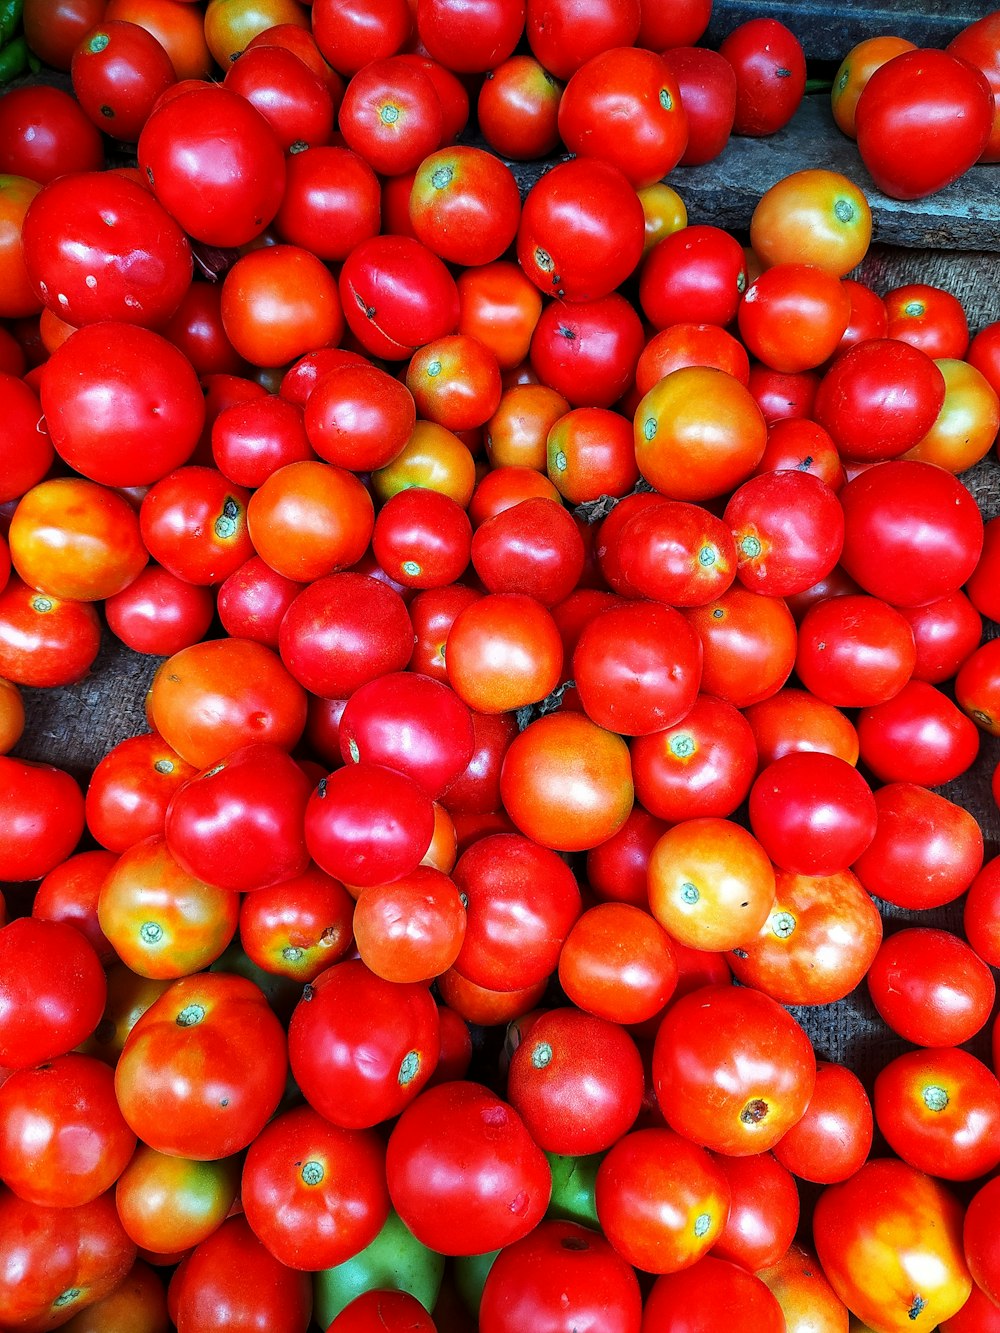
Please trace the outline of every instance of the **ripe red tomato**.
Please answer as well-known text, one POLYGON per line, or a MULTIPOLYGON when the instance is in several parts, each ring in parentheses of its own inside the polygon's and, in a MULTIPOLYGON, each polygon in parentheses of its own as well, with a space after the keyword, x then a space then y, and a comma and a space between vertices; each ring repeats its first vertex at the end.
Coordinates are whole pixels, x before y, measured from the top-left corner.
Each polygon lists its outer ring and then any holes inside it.
POLYGON ((0 928, 0 1066, 6 1069, 28 1069, 56 1056, 64 1055, 94 1032, 104 1009, 107 985, 98 955, 86 937, 70 923, 21 917, 0 928))
POLYGON ((815 1089, 803 1116, 774 1147, 774 1156, 799 1178, 824 1184, 850 1179, 867 1159, 872 1144, 874 1120, 870 1101, 862 1083, 854 1073, 842 1065, 818 1060, 815 1089))
POLYGON ((800 42, 793 32, 777 20, 770 18, 756 18, 740 24, 719 45, 719 53, 729 61, 736 75, 737 91, 733 130, 734 134, 758 137, 772 134, 789 122, 799 106, 805 91, 806 71, 805 55, 800 42))
POLYGON ((651 1288, 644 1310, 644 1323, 659 1333, 710 1333, 736 1327, 741 1320, 750 1320, 757 1333, 778 1333, 787 1326, 779 1302, 760 1278, 734 1263, 708 1255, 683 1271, 659 1276, 651 1288))

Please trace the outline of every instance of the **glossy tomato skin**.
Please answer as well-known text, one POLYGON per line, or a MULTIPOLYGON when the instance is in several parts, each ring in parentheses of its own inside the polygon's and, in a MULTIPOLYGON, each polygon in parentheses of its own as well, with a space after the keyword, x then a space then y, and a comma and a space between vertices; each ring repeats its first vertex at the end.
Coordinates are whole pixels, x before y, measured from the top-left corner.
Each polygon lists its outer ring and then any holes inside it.
POLYGON ((29 1068, 53 1057, 63 1055, 93 1033, 102 1015, 107 989, 105 975, 93 946, 73 925, 59 921, 44 921, 26 917, 13 920, 0 930, 0 1066, 9 1069, 29 1068))
POLYGON ((701 165, 717 158, 728 143, 735 117, 737 88, 735 73, 728 60, 718 52, 691 45, 672 45, 663 52, 663 57, 677 82, 688 123, 688 142, 678 162, 683 166, 701 165))
POLYGON ((804 1114, 774 1147, 774 1156, 798 1178, 825 1184, 848 1180, 865 1162, 871 1149, 874 1121, 872 1109, 867 1093, 857 1076, 843 1065, 818 1060, 815 1089, 804 1114))
POLYGON ((862 710, 857 721, 861 760, 882 783, 912 783, 927 787, 940 786, 961 775, 974 763, 979 749, 979 732, 974 723, 940 690, 921 681, 912 680, 893 698, 879 705, 862 710))
POLYGON ((768 1152, 744 1157, 717 1155, 715 1159, 725 1174, 731 1191, 731 1200, 728 1219, 721 1235, 713 1247, 713 1257, 731 1261, 754 1273, 779 1261, 792 1243, 799 1221, 799 1200, 797 1187, 791 1173, 768 1152))
POLYGON ((242 245, 259 235, 277 213, 285 185, 285 159, 275 133, 259 111, 244 98, 220 85, 197 86, 161 102, 145 123, 139 141, 139 163, 160 202, 190 236, 205 243, 224 247, 242 245))
POLYGON ((390 1135, 385 1162, 392 1205, 417 1239, 439 1253, 457 1255, 478 1254, 513 1243, 527 1235, 543 1217, 551 1192, 551 1172, 545 1156, 532 1140, 520 1115, 509 1105, 480 1084, 458 1080, 428 1089, 403 1112, 390 1135), (447 1138, 439 1133, 443 1121, 450 1125, 447 1138))
POLYGON ((730 528, 738 553, 737 576, 749 588, 771 596, 784 596, 800 592, 827 576, 838 562, 843 542, 843 514, 834 492, 822 479, 809 473, 789 470, 756 476, 743 483, 727 502, 724 519, 730 528))
POLYGON ((757 137, 770 135, 788 123, 798 108, 805 90, 805 56, 798 38, 786 26, 772 18, 756 18, 739 25, 720 43, 719 52, 733 65, 737 81, 736 107, 733 128, 734 134, 757 137))
POLYGON ((483 1291, 478 1324, 483 1333, 511 1333, 529 1327, 540 1333, 565 1333, 588 1322, 608 1333, 638 1333, 641 1321, 641 1295, 636 1275, 599 1234, 573 1220, 544 1219, 531 1235, 506 1248, 491 1267, 483 1291))
POLYGON ((814 1215, 813 1234, 818 1257, 835 1291, 858 1316, 891 1333, 913 1330, 927 1333, 960 1309, 973 1286, 962 1250, 962 1207, 946 1186, 896 1159, 872 1158, 847 1181, 828 1187, 819 1199, 814 1215), (892 1237, 892 1247, 880 1258, 888 1236, 892 1237))
POLYGON ((1000 1254, 995 1227, 992 1223, 991 1212, 995 1208, 999 1187, 994 1178, 980 1188, 969 1203, 963 1228, 963 1244, 967 1260, 976 1285, 993 1301, 1000 1293, 1000 1254))
POLYGON ((393 983, 376 976, 359 960, 346 960, 326 969, 310 984, 290 1020, 288 1040, 291 1071, 310 1105, 328 1120, 344 1129, 368 1129, 400 1113, 420 1092, 432 1074, 439 1056, 439 1027, 437 1007, 426 985, 393 983))
POLYGON ((459 321, 459 303, 456 283, 442 260, 414 237, 374 236, 356 246, 346 259, 339 278, 340 294, 348 326, 367 353, 390 360, 408 359, 416 348, 453 332, 459 321))
POLYGON ((816 1061, 808 1036, 782 1006, 761 992, 728 986, 712 986, 693 991, 676 1001, 668 1010, 658 1030, 653 1055, 653 1079, 661 1109, 672 1128, 713 1150, 739 1157, 769 1150, 804 1113, 816 1083, 816 1061))
POLYGON ((861 773, 839 757, 815 752, 797 752, 774 761, 760 772, 750 793, 749 815, 752 828, 773 860, 784 869, 798 874, 821 875, 835 874, 853 864, 871 842, 876 830, 877 814, 873 793, 861 773))
POLYGON ((895 932, 882 943, 866 978, 873 1002, 886 1023, 905 1040, 927 1047, 957 1046, 968 1041, 985 1026, 992 1011, 996 989, 991 971, 966 942, 950 932, 930 927, 915 927, 895 932))
POLYGON ((155 733, 150 732, 126 739, 111 749, 95 768, 87 788, 85 806, 87 828, 101 845, 117 853, 153 834, 162 833, 165 812, 173 793, 180 784, 195 774, 197 770, 183 760, 155 733))
POLYGON ((194 1249, 173 1278, 171 1295, 178 1333, 226 1333, 237 1328, 267 1328, 274 1333, 306 1333, 313 1303, 309 1277, 280 1263, 254 1235, 244 1217, 229 1218, 220 1228, 194 1249), (246 1281, 247 1272, 253 1272, 254 1281, 246 1281))
POLYGON ((759 1278, 734 1263, 708 1255, 696 1264, 680 1272, 660 1276, 651 1289, 644 1308, 643 1333, 713 1333, 738 1326, 740 1320, 750 1320, 757 1333, 780 1333, 786 1326, 779 1302, 759 1278))
POLYGON ((894 459, 919 443, 930 430, 945 400, 945 377, 925 351, 885 336, 861 340, 837 358, 824 376, 815 396, 815 418, 832 436, 843 459, 861 462, 894 459))
POLYGON ((4 827, 0 839, 0 879, 10 881, 32 880, 41 878, 63 861, 74 851, 83 829, 82 796, 77 782, 62 769, 4 755, 0 759, 0 806, 4 811, 4 827))
POLYGON ((129 1033, 116 1069, 115 1085, 123 1116, 144 1142, 163 1153, 199 1160, 212 1160, 232 1155, 253 1141, 275 1110, 284 1089, 287 1063, 284 1031, 256 984, 233 973, 202 973, 176 981, 145 1012, 129 1033), (210 1079, 198 1074, 210 1068, 210 1079))
POLYGON ((916 665, 916 645, 911 628, 901 612, 880 599, 858 594, 825 599, 807 610, 800 623, 795 670, 806 689, 828 703, 841 708, 872 706, 892 698, 910 680, 916 665))
POLYGON ((989 84, 980 70, 946 51, 924 49, 903 52, 875 70, 859 97, 856 110, 857 143, 862 159, 879 188, 896 199, 919 199, 953 182, 980 157, 992 132, 993 110, 989 84), (928 151, 926 127, 930 120, 935 126, 932 151, 928 151))
POLYGON ((587 60, 600 52, 615 47, 631 47, 639 33, 642 7, 639 0, 589 0, 582 5, 571 0, 529 0, 526 7, 525 31, 533 54, 556 79, 566 80, 587 60))
POLYGON ((558 972, 560 984, 570 1001, 585 1012, 618 1023, 640 1023, 659 1013, 676 988, 678 977, 676 951, 668 935, 648 912, 630 902, 605 900, 587 909, 572 926, 560 953, 558 972))

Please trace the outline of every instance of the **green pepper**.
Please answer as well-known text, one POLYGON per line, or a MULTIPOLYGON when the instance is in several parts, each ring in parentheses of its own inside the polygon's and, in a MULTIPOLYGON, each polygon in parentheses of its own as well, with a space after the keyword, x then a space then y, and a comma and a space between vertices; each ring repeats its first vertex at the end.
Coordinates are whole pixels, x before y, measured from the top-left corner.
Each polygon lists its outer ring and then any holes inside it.
POLYGON ((0 85, 9 82, 23 73, 29 66, 29 54, 27 44, 22 34, 0 49, 0 85))
POLYGON ((19 31, 21 23, 23 6, 23 0, 0 0, 0 47, 5 46, 12 41, 19 31))

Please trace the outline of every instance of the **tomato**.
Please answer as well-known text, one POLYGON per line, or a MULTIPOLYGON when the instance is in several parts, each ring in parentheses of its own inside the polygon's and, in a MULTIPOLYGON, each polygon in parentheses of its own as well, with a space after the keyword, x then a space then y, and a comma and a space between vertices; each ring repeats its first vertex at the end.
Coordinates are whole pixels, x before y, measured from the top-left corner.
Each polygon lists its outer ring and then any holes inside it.
POLYGON ((82 1309, 64 1327, 67 1333, 124 1333, 128 1329, 133 1333, 166 1333, 169 1328, 166 1293, 159 1277, 150 1265, 137 1260, 121 1283, 107 1295, 82 1309))
POLYGON ((560 856, 518 834, 501 833, 481 838, 461 854, 454 869, 454 882, 466 901, 467 923, 463 945, 454 967, 463 979, 485 989, 514 992, 544 981, 556 969, 564 943, 581 910, 580 890, 573 875, 560 856))
POLYGON ((988 862, 974 879, 968 893, 964 909, 964 928, 967 939, 981 959, 993 966, 997 966, 996 958, 1000 949, 1000 896, 998 892, 998 869, 995 858, 988 862))
POLYGON ((911 678, 916 664, 916 648, 912 630, 901 612, 880 599, 861 595, 847 595, 824 600, 808 608, 800 623, 795 672, 806 689, 827 703, 840 707, 866 707, 892 699, 911 678))
POLYGON ((745 259, 742 249, 733 237, 715 226, 698 225, 680 228, 654 245, 644 261, 640 276, 639 298, 644 313, 656 328, 662 330, 679 323, 726 325, 733 320, 747 282, 745 259))
POLYGON ((843 277, 863 259, 871 238, 872 223, 870 207, 861 189, 840 173, 818 168, 790 173, 765 191, 751 216, 750 237, 754 251, 766 266, 789 262, 819 266, 838 277, 843 277))
POLYGON ((790 1172, 769 1152, 740 1157, 718 1154, 715 1159, 725 1175, 732 1194, 727 1222, 713 1248, 713 1257, 734 1262, 754 1273, 779 1261, 790 1248, 799 1222, 799 1199, 796 1184, 790 1172))
POLYGON ((418 0, 416 7, 416 27, 420 41, 430 55, 450 69, 463 73, 481 73, 494 68, 509 57, 517 45, 523 29, 525 13, 523 0, 504 0, 500 4, 481 1, 471 4, 457 0, 418 0))
POLYGON ((301 355, 339 342, 346 328, 336 283, 325 264, 308 250, 296 245, 274 245, 249 252, 238 259, 223 279, 221 316, 225 333, 238 353, 253 365, 271 367, 284 366, 301 355))
POLYGON ((979 751, 979 733, 974 723, 940 690, 924 682, 911 680, 892 700, 862 710, 857 719, 861 760, 882 783, 912 783, 927 787, 941 786, 959 776, 972 766, 979 751))
POLYGON ((50 182, 30 204, 23 226, 24 258, 29 279, 48 309, 76 327, 107 319, 159 329, 173 315, 192 280, 192 254, 187 238, 162 206, 143 186, 112 172, 82 172, 50 182))
POLYGON ((963 1245, 971 1273, 977 1286, 992 1300, 1000 1291, 1000 1252, 997 1248, 997 1236, 989 1218, 999 1189, 995 1181, 989 1181, 978 1190, 969 1203, 963 1227, 963 1245))
POLYGON ((376 234, 379 228, 381 200, 377 176, 362 157, 345 147, 321 145, 287 157, 285 192, 272 224, 281 238, 293 245, 306 248, 322 261, 337 261, 345 259, 354 246, 376 234))
POLYGON ((308 986, 289 1023, 288 1048, 292 1074, 310 1105, 327 1120, 347 1130, 367 1129, 397 1114, 418 1095, 431 1076, 439 1055, 439 1027, 437 1007, 426 985, 389 982, 377 976, 358 960, 347 960, 326 969, 308 986))
POLYGON ((179 1333, 224 1333, 239 1327, 266 1327, 274 1333, 305 1333, 310 1319, 312 1299, 309 1277, 281 1264, 252 1233, 245 1217, 235 1215, 193 1250, 172 1280, 175 1322, 179 1333), (251 1283, 245 1279, 249 1271, 255 1276, 251 1283))
POLYGON ((634 1272, 600 1235, 572 1220, 546 1219, 527 1237, 506 1248, 492 1265, 484 1286, 478 1326, 486 1333, 513 1333, 527 1327, 548 1333, 566 1333, 589 1322, 611 1333, 638 1333, 641 1319, 640 1289, 634 1272))
POLYGON ((838 357, 823 378, 815 399, 815 419, 831 434, 843 458, 849 461, 880 461, 896 457, 917 445, 932 427, 944 402, 945 386, 943 373, 924 352, 898 340, 883 337, 862 341, 838 357))
POLYGON ((913 678, 937 685, 955 676, 978 647, 982 634, 982 618, 965 593, 956 592, 920 607, 903 609, 903 614, 912 627, 917 653, 917 660, 913 673, 913 678))
POLYGON ((417 1298, 404 1291, 372 1289, 354 1298, 344 1308, 329 1327, 336 1333, 365 1333, 374 1327, 371 1321, 377 1319, 382 1328, 391 1333, 436 1333, 437 1325, 431 1321, 431 1317, 417 1298))
POLYGON ((254 741, 272 741, 289 751, 299 739, 306 719, 305 693, 271 650, 250 640, 222 639, 195 644, 170 658, 157 673, 152 684, 149 705, 151 723, 169 745, 188 762, 199 768, 208 768, 242 744, 254 741))
POLYGON ((712 951, 737 947, 752 939, 764 922, 774 900, 775 887, 774 870, 760 843, 740 826, 720 817, 689 818, 669 828, 657 841, 650 856, 648 874, 650 911, 672 938, 684 945, 712 951))
POLYGON ((520 197, 513 174, 499 159, 476 147, 457 145, 430 153, 420 162, 414 179, 409 208, 410 220, 418 239, 445 260, 468 267, 493 263, 507 250, 516 235, 520 214, 520 197))
POLYGON ((668 64, 652 50, 618 46, 591 57, 571 77, 559 102, 558 132, 569 151, 586 154, 619 168, 636 188, 651 185, 665 177, 679 161, 688 139, 687 119, 679 87, 668 64))
POLYGON ((202 973, 178 980, 146 1010, 129 1033, 115 1073, 116 1092, 124 1118, 145 1143, 159 1151, 196 1160, 212 1160, 232 1155, 253 1141, 276 1108, 283 1091, 287 1064, 283 1029, 257 986, 243 977, 227 973, 202 973), (210 1079, 200 1072, 211 1069, 210 1079))
POLYGON ((943 1322, 941 1326, 942 1333, 995 1333, 1000 1326, 1000 1309, 975 1283, 967 1301, 953 1317, 943 1322))
POLYGON ((734 585, 719 597, 683 613, 702 639, 703 655, 701 689, 741 709, 771 697, 785 684, 794 664, 796 641, 794 620, 783 599, 767 596, 734 585))
POLYGON ((887 35, 864 39, 853 47, 844 58, 834 77, 831 93, 831 108, 834 120, 843 133, 853 139, 857 138, 856 121, 856 107, 862 91, 875 70, 897 55, 916 49, 913 43, 902 37, 887 35))
POLYGON ((504 807, 518 829, 543 846, 562 851, 582 851, 597 845, 619 830, 632 808, 634 794, 628 749, 622 738, 578 713, 561 711, 537 718, 512 742, 505 755, 501 775, 501 791, 504 807))
POLYGON ((7 1189, 0 1196, 0 1247, 6 1259, 0 1284, 0 1318, 6 1325, 40 1333, 64 1325, 75 1313, 112 1292, 127 1275, 135 1259, 136 1249, 121 1227, 110 1192, 88 1203, 66 1208, 45 1207, 24 1202, 7 1189))
POLYGON ((441 104, 432 81, 422 69, 391 56, 366 63, 351 79, 340 107, 339 128, 348 147, 363 157, 377 173, 387 176, 399 176, 418 167, 425 157, 440 146, 443 125, 441 104))
POLYGON ((413 395, 418 415, 455 432, 474 430, 483 425, 495 412, 501 399, 502 389, 499 366, 493 352, 475 339, 460 333, 431 341, 416 351, 410 361, 406 375, 406 386, 413 395))
POLYGON ((134 144, 158 97, 176 81, 174 67, 167 52, 154 35, 136 24, 118 21, 91 28, 73 51, 70 67, 74 93, 84 110, 95 125, 115 139, 134 144))
POLYGON ((963 894, 982 865, 984 836, 971 812, 914 782, 890 782, 875 793, 877 825, 874 839, 855 863, 855 870, 869 892, 908 909, 937 908, 963 894))
POLYGON ((339 277, 340 296, 348 326, 368 354, 391 360, 408 359, 416 348, 454 331, 460 318, 456 283, 442 260, 414 237, 381 235, 361 242, 348 254, 339 277))
POLYGON ((105 967, 115 961, 114 950, 100 928, 97 918, 98 897, 103 880, 115 865, 117 857, 109 851, 100 849, 76 853, 49 872, 40 883, 33 899, 31 913, 36 918, 53 921, 64 921, 73 925, 88 938, 105 967))
POLYGON ((757 749, 749 723, 735 707, 710 695, 700 693, 689 711, 671 727, 633 739, 631 752, 637 799, 653 816, 673 823, 700 816, 731 816, 746 797, 757 771, 757 749))
POLYGON ((205 38, 205 16, 192 9, 187 0, 109 0, 104 13, 104 21, 130 21, 138 24, 155 36, 168 52, 178 80, 208 80, 212 71, 212 56, 205 38))
POLYGON ((23 381, 11 374, 1 373, 0 378, 0 405, 5 423, 4 435, 0 441, 0 503, 18 499, 46 476, 55 453, 46 429, 41 428, 43 416, 37 393, 23 381))
POLYGON ((734 581, 737 565, 736 545, 725 523, 703 507, 683 501, 669 501, 657 495, 655 503, 649 503, 628 515, 624 506, 619 510, 622 526, 601 527, 601 542, 607 549, 604 572, 608 576, 607 555, 618 564, 618 574, 608 580, 614 587, 616 578, 620 589, 678 608, 701 605, 726 592, 734 581))
POLYGON ((43 185, 63 175, 102 170, 104 163, 103 143, 99 131, 69 92, 55 86, 35 84, 6 90, 0 102, 0 172, 6 176, 23 177, 43 185))
POLYGON ((936 463, 955 474, 965 471, 986 455, 996 438, 1000 421, 1000 402, 995 391, 986 379, 975 367, 956 359, 940 359, 937 363, 945 378, 946 389, 944 403, 932 427, 920 442, 907 452, 906 457, 936 463))
POLYGON ((746 385, 750 372, 748 355, 738 340, 717 325, 709 324, 681 323, 671 325, 653 335, 643 349, 635 369, 635 389, 644 395, 662 378, 673 371, 691 365, 707 365, 725 371, 746 385))
POLYGON ((575 407, 585 406, 608 408, 617 401, 632 383, 643 342, 642 325, 638 315, 620 294, 613 293, 598 300, 567 304, 553 301, 546 306, 537 322, 530 344, 530 361, 544 384, 560 393, 575 407))
MULTIPOLYGON (((682 43, 670 43, 663 51, 663 58, 676 81, 688 126, 687 144, 679 160, 681 166, 701 165, 717 158, 729 141, 735 119, 737 88, 736 75, 730 62, 716 51, 682 43)), ((661 18, 672 12, 656 6, 657 16, 661 18)))
POLYGON ((85 676, 96 659, 101 641, 100 621, 91 603, 57 598, 47 593, 36 592, 12 574, 0 595, 0 675, 16 685, 46 687, 74 684, 85 676))
POLYGON ((952 183, 979 159, 991 135, 993 118, 990 87, 981 70, 945 50, 919 49, 899 53, 875 70, 866 83, 856 106, 857 147, 878 188, 895 199, 920 199, 952 183), (935 128, 933 142, 928 143, 927 126, 932 122, 935 128))
POLYGON ((657 1098, 667 1123, 676 1131, 714 1151, 740 1157, 769 1150, 804 1114, 816 1082, 816 1062, 809 1039, 789 1013, 776 1001, 758 991, 722 985, 693 991, 671 1004, 659 1027, 653 1053, 653 1077, 657 1098))
POLYGON ((484 139, 494 151, 509 159, 530 160, 548 156, 560 142, 557 122, 561 85, 535 58, 517 53, 487 72, 479 90, 477 105, 477 120, 484 139))
POLYGON ((566 996, 581 1010, 612 1022, 628 1024, 640 1023, 660 1012, 676 987, 677 965, 671 939, 649 913, 628 902, 601 902, 586 910, 571 927, 559 956, 558 977, 566 996))
POLYGON ((312 10, 311 18, 314 37, 324 57, 340 73, 351 75, 371 61, 393 55, 401 49, 411 35, 413 15, 404 0, 388 0, 384 3, 377 3, 372 0, 357 0, 347 4, 337 3, 333 0, 317 0, 312 10))
POLYGON ((874 960, 867 979, 872 999, 884 1021, 904 1039, 924 1047, 950 1047, 969 1041, 988 1021, 995 997, 995 982, 987 966, 963 940, 945 930, 923 927, 902 930, 885 940, 874 960))
POLYGON ((800 592, 827 576, 838 562, 843 542, 843 515, 834 491, 820 478, 805 472, 788 470, 764 473, 745 481, 728 500, 723 518, 732 532, 738 556, 736 575, 745 586, 769 596, 785 596, 800 592))
POLYGON ((634 419, 636 456, 641 473, 659 493, 671 499, 700 502, 725 494, 747 479, 759 463, 766 444, 766 424, 748 389, 726 372, 708 367, 692 366, 676 370, 659 381, 639 402, 634 419))
POLYGON ((641 20, 641 0, 587 0, 583 5, 577 0, 527 0, 525 30, 532 53, 553 76, 565 80, 590 58, 611 48, 632 46, 638 36, 641 20))
POLYGON ((845 541, 841 562, 845 570, 869 593, 898 606, 922 606, 958 589, 973 573, 983 545, 983 520, 974 499, 964 485, 942 469, 919 461, 895 460, 857 475, 839 494, 845 517, 845 541))
POLYGON ((850 1179, 868 1158, 873 1138, 873 1113, 866 1091, 857 1076, 843 1065, 818 1060, 815 1088, 805 1112, 774 1147, 774 1156, 799 1178, 824 1184, 850 1179))
POLYGON ((560 634, 550 612, 532 597, 518 593, 487 594, 459 611, 447 636, 445 658, 449 682, 456 693, 470 708, 483 713, 502 713, 539 702, 558 685, 564 663, 560 634))
POLYGON ((1000 1082, 982 1062, 958 1047, 943 1047, 908 1052, 890 1061, 880 1070, 874 1085, 875 1120, 893 1151, 911 1166, 947 1180, 970 1180, 994 1171, 1000 1159, 996 1130, 1000 1117, 1000 1082))
POLYGON ((387 1178, 393 1206, 417 1239, 441 1254, 479 1254, 508 1245, 526 1236, 543 1217, 551 1191, 551 1174, 547 1160, 531 1138, 522 1119, 512 1107, 480 1084, 459 1080, 429 1088, 403 1112, 390 1134, 386 1157, 387 1178), (438 1132, 443 1121, 450 1126, 447 1137, 438 1132))
POLYGON ((734 134, 757 137, 770 135, 788 123, 800 105, 805 89, 806 71, 805 56, 798 38, 785 25, 772 18, 755 18, 740 24, 719 44, 719 51, 733 67, 737 83, 736 106, 733 130, 734 134))
POLYGON ((224 86, 243 96, 260 111, 273 130, 284 152, 299 151, 328 143, 332 135, 336 109, 341 97, 341 88, 336 89, 317 71, 310 69, 297 53, 278 45, 263 44, 245 49, 238 61, 230 66, 224 80, 224 86))
POLYGON ((846 869, 827 875, 806 875, 777 870, 775 903, 756 937, 732 950, 728 961, 737 979, 786 1004, 829 1004, 844 998, 861 983, 882 941, 882 922, 876 907, 856 876, 846 869))
POLYGON ((914 283, 891 289, 883 297, 888 317, 888 336, 908 343, 919 348, 935 359, 963 359, 969 347, 969 328, 964 308, 958 298, 943 289, 928 284, 914 283))
POLYGON ((32 50, 44 63, 61 70, 69 70, 73 51, 78 42, 101 20, 107 0, 60 0, 55 6, 48 0, 28 0, 23 15, 25 34, 32 50))
POLYGON ((240 1162, 236 1156, 206 1163, 161 1153, 141 1143, 119 1178, 115 1193, 116 1205, 126 1233, 139 1245, 155 1254, 177 1253, 196 1245, 216 1231, 229 1213, 239 1190, 240 1162))
POLYGON ((610 293, 633 272, 642 254, 645 223, 642 206, 631 183, 617 167, 594 158, 577 158, 552 168, 533 185, 525 198, 517 235, 517 255, 523 271, 542 292, 570 301, 595 300, 610 293))
POLYGON ((651 1333, 714 1333, 738 1326, 739 1320, 749 1320, 757 1333, 779 1333, 786 1325, 779 1303, 760 1279, 737 1265, 709 1255, 687 1269, 658 1277, 650 1291, 644 1310, 643 1329, 651 1333))
POLYGON ((507 1098, 523 1119, 532 1138, 544 1151, 567 1155, 580 1155, 607 1150, 630 1129, 640 1109, 643 1095, 643 1067, 636 1044, 618 1024, 570 1007, 547 1011, 537 1019, 514 1053, 508 1073, 507 1098))
POLYGON ((847 869, 865 851, 876 834, 877 808, 870 786, 856 769, 838 756, 801 750, 784 755, 761 770, 750 791, 749 812, 751 827, 769 855, 782 869, 805 875, 831 875, 847 869))
POLYGON ((106 1064, 89 1056, 68 1053, 46 1063, 40 1068, 14 1072, 0 1088, 0 1172, 7 1187, 27 1203, 71 1209, 91 1202, 111 1187, 128 1162, 136 1146, 135 1136, 126 1124, 115 1100, 113 1072, 106 1064))
POLYGON ((74 851, 83 830, 84 812, 82 793, 75 779, 61 768, 3 755, 0 759, 0 802, 5 816, 0 842, 0 880, 14 881, 39 879, 61 863, 74 851))
POLYGON ((185 762, 154 732, 125 739, 108 752, 93 771, 87 788, 85 807, 87 827, 94 838, 103 846, 117 853, 153 834, 162 833, 166 808, 176 788, 197 772, 194 766, 185 762))
POLYGON ((661 1273, 674 1272, 692 1265, 710 1249, 722 1232, 729 1209, 730 1191, 724 1172, 708 1153, 672 1130, 657 1128, 636 1131, 619 1139, 599 1165, 596 1184, 596 1208, 601 1227, 620 1256, 645 1272, 661 1273))
POLYGON ((972 1284, 962 1252, 962 1207, 945 1186, 902 1162, 885 1159, 870 1160, 848 1181, 828 1187, 819 1199, 814 1216, 814 1239, 820 1262, 835 1291, 858 1316, 886 1330, 931 1330, 958 1310, 967 1298, 972 1284), (886 1237, 893 1238, 887 1250, 886 1237))

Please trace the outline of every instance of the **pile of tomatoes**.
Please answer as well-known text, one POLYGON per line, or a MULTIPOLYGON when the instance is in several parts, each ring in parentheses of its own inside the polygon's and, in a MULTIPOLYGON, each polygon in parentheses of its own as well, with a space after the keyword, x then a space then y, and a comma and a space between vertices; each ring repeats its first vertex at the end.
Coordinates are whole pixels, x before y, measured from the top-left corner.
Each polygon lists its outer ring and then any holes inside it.
POLYGON ((694 47, 710 16, 705 0, 416 0, 208 0, 62 0, 57 10, 25 0, 28 41, 74 88, 21 87, 0 98, 0 841, 10 916, 0 940, 0 1330, 159 1333, 428 1331, 658 1333, 993 1333, 1000 1328, 1000 1036, 993 969, 1000 965, 1000 870, 973 815, 942 793, 1000 732, 1000 519, 985 521, 961 474, 992 466, 1000 418, 1000 323, 971 335, 961 303, 920 283, 880 295, 852 278, 872 239, 869 202, 848 178, 808 165, 766 192, 741 240, 688 218, 664 175, 718 154, 731 133, 767 134, 801 99, 806 67, 794 35, 767 19, 737 28, 719 53, 694 47), (67 771, 15 757, 25 721, 21 690, 84 682, 106 634, 161 661, 147 699, 148 730, 111 748, 82 788, 67 771), (788 1006, 831 1006, 863 987, 905 1050, 870 1085, 818 1054, 788 1006), (571 153, 522 194, 504 160, 550 155, 561 144, 571 153), (106 170, 103 131, 136 147, 137 165, 106 170), (962 900, 964 936, 925 923, 962 900), (473 103, 484 148, 461 140, 473 103), (909 923, 885 934, 880 902, 909 923))

